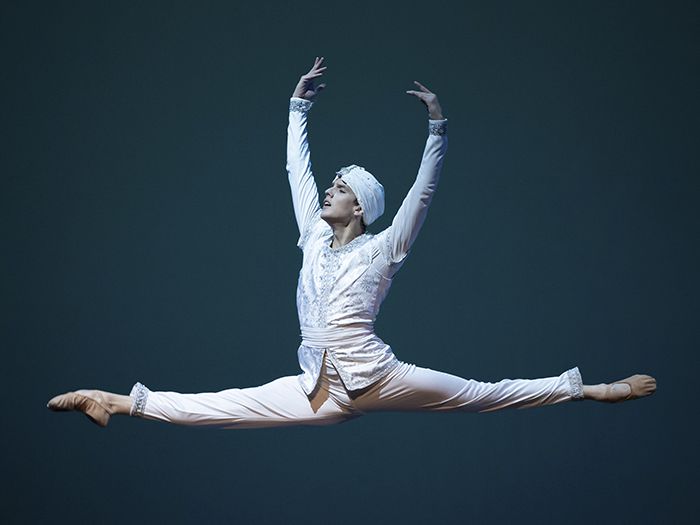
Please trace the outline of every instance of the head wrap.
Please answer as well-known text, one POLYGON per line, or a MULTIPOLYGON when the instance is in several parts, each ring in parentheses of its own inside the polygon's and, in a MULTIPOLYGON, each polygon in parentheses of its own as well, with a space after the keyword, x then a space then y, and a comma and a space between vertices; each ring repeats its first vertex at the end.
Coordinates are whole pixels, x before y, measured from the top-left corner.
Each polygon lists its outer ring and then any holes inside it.
POLYGON ((343 167, 336 173, 337 177, 341 177, 344 182, 350 187, 355 194, 359 204, 362 208, 363 212, 363 222, 367 227, 384 213, 384 188, 373 175, 360 166, 353 164, 349 166, 343 167))

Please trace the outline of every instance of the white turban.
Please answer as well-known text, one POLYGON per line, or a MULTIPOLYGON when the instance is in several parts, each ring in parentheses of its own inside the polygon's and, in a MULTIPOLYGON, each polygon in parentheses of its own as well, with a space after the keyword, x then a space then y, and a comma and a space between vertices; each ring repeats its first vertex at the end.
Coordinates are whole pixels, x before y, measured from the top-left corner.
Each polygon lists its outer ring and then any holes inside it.
POLYGON ((367 227, 384 213, 384 189, 374 176, 362 167, 353 164, 342 168, 336 173, 354 192, 363 211, 363 222, 367 227))

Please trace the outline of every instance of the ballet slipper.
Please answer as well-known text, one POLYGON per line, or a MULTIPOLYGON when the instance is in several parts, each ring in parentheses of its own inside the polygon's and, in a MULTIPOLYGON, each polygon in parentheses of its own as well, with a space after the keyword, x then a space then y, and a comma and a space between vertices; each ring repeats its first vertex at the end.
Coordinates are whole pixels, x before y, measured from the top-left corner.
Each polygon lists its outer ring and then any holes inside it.
POLYGON ((101 396, 99 396, 99 400, 85 395, 90 391, 78 391, 76 392, 70 392, 56 396, 48 402, 47 407, 54 411, 71 411, 73 410, 82 412, 92 421, 96 424, 102 427, 106 427, 113 412, 107 408, 101 396))
POLYGON ((636 374, 625 379, 617 381, 609 385, 605 393, 604 402, 615 403, 636 399, 650 395, 654 393, 656 389, 656 381, 652 376, 636 374), (630 392, 624 396, 617 395, 613 393, 612 388, 615 384, 627 384, 630 388, 630 392))

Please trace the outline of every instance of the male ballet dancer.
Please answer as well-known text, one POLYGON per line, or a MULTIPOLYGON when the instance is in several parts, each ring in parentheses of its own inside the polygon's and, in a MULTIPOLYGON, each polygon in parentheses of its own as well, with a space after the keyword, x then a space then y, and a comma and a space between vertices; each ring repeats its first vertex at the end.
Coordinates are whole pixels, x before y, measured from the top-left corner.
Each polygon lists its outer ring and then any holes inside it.
POLYGON ((374 332, 374 322, 396 272, 402 267, 422 226, 438 182, 448 144, 447 123, 436 95, 416 81, 417 90, 407 90, 428 108, 428 136, 417 177, 389 227, 375 235, 366 230, 384 211, 384 188, 366 168, 354 164, 340 168, 320 205, 317 187, 312 173, 306 128, 307 117, 317 95, 325 88, 325 84, 315 85, 315 79, 324 74, 323 57, 317 57, 312 68, 299 81, 290 100, 287 149, 287 170, 300 237, 297 244, 304 256, 297 289, 297 303, 302 339, 298 354, 302 374, 283 377, 256 387, 193 394, 153 391, 137 382, 128 396, 97 390, 79 390, 54 397, 47 405, 52 411, 79 410, 100 426, 106 426, 112 414, 122 414, 179 424, 215 426, 226 428, 252 428, 297 425, 323 425, 343 422, 372 411, 455 411, 478 412, 549 405, 572 400, 588 399, 607 402, 619 402, 647 396, 656 390, 655 378, 639 374, 610 384, 585 385, 576 366, 552 378, 506 380, 489 384, 402 362, 374 332))

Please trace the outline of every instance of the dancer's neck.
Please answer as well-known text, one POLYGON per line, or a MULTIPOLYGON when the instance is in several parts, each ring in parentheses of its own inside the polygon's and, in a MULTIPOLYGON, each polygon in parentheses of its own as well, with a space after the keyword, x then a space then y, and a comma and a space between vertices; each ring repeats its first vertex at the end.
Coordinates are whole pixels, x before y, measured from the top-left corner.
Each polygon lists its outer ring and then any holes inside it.
POLYGON ((333 231, 333 237, 331 245, 331 249, 338 249, 353 241, 357 237, 365 233, 359 221, 353 221, 348 224, 329 223, 333 231))

